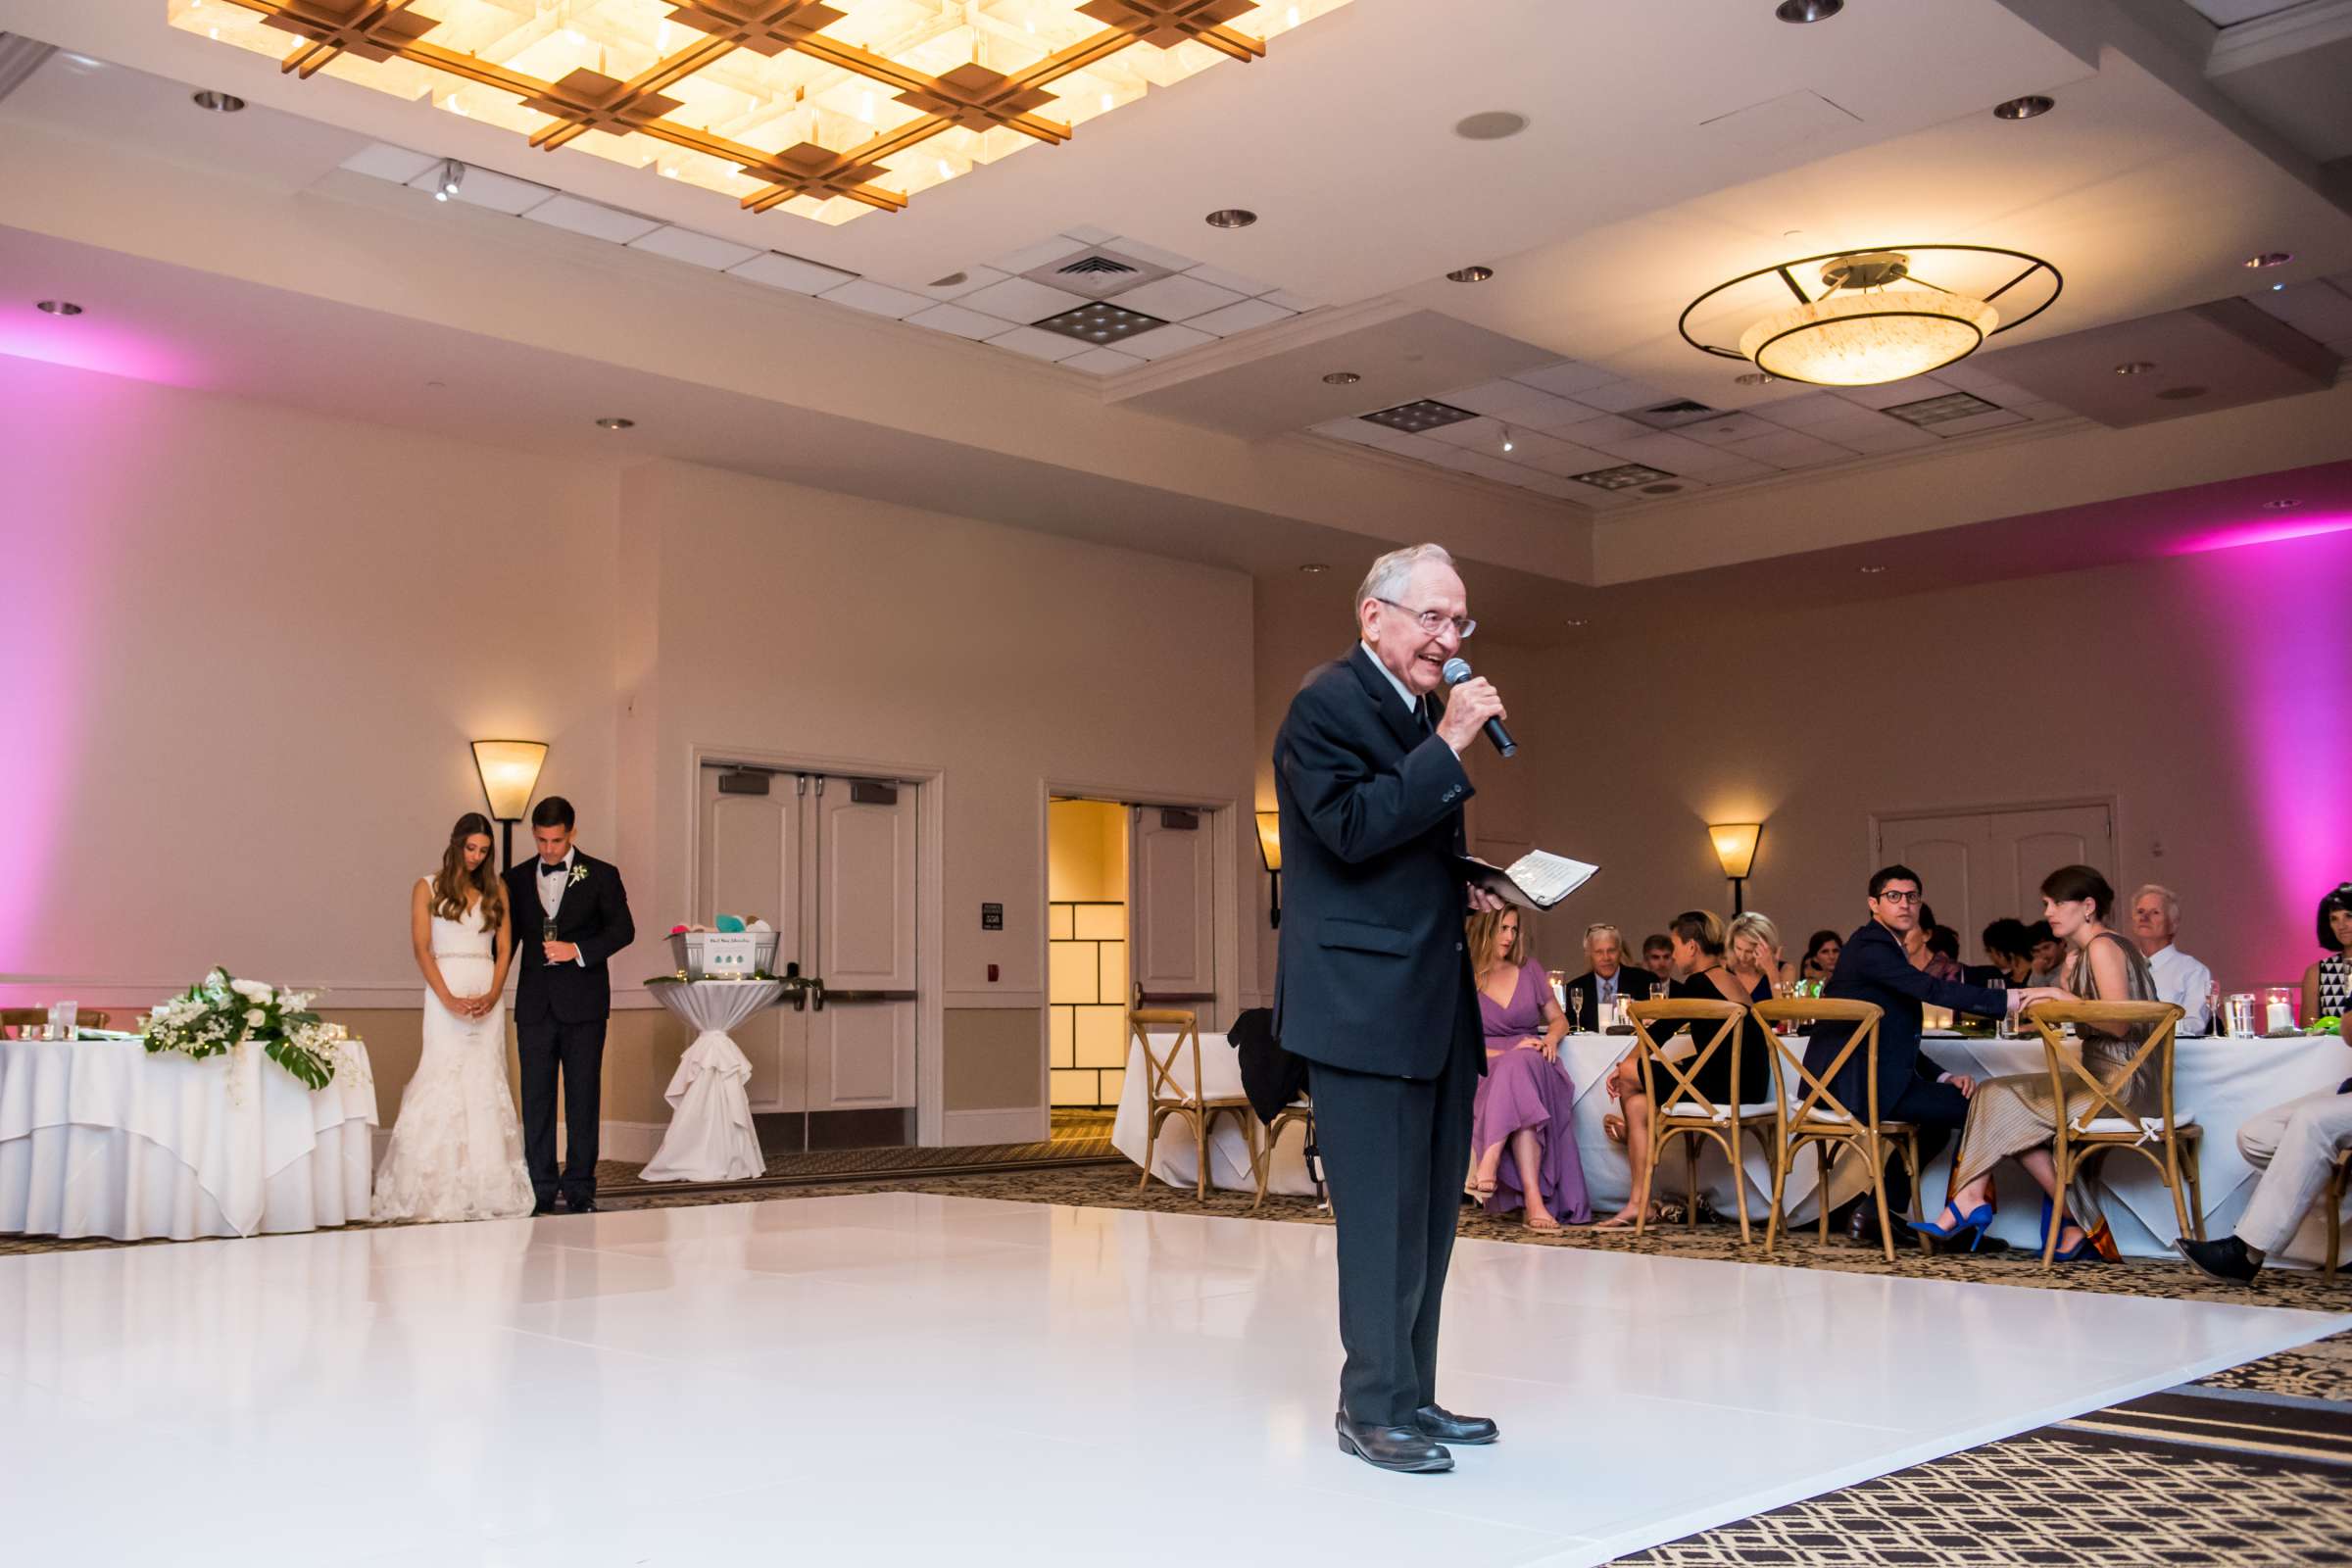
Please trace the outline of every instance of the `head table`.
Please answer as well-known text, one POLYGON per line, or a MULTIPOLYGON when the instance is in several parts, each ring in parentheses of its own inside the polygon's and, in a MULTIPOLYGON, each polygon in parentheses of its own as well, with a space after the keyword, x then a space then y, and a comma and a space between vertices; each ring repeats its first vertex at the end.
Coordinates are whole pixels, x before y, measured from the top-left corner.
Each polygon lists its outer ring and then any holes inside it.
MULTIPOLYGON (((2274 1105, 2334 1087, 2352 1073, 2352 1049, 2336 1038, 2284 1039, 2189 1038, 2176 1044, 2176 1107, 2202 1127, 2202 1191, 2208 1236, 2225 1234, 2243 1210, 2259 1175, 2240 1155, 2234 1137, 2240 1124, 2274 1105)), ((1630 1197, 1632 1175, 1623 1147, 1607 1138, 1602 1120, 1615 1106, 1603 1081, 1632 1045, 1632 1037, 1572 1033, 1561 1044, 1559 1062, 1573 1083, 1575 1135, 1589 1192, 1597 1212, 1612 1212, 1630 1197)), ((2098 1177, 2117 1243, 2127 1255, 2169 1255, 2179 1230, 2167 1190, 2148 1161, 2121 1152, 2106 1156, 2098 1177)), ((2041 1040, 1928 1036, 1922 1050, 1943 1069, 1979 1079, 2045 1070, 2041 1040)), ((1992 1234, 2018 1248, 2039 1246, 2039 1191, 2015 1164, 2004 1163, 1996 1180, 1999 1209, 1992 1234)), ((1140 1165, 1145 1149, 1147 1074, 1140 1048, 1131 1041, 1125 1082, 1113 1129, 1113 1146, 1140 1165)), ((1181 1118, 1170 1118, 1152 1150, 1152 1174, 1176 1187, 1193 1188, 1198 1170, 1191 1130, 1181 1118)), ((1221 1117, 1210 1139, 1210 1183, 1229 1190, 1253 1190, 1244 1136, 1231 1118, 1221 1117)), ((1223 1035, 1202 1032, 1202 1088, 1208 1097, 1241 1093, 1237 1054, 1223 1035)), ((1276 1152, 1268 1191, 1298 1195, 1313 1193, 1300 1152, 1303 1139, 1292 1133, 1276 1152)), ((1773 1167, 1747 1137, 1742 1170, 1749 1218, 1760 1226, 1768 1211, 1773 1167)), ((1735 1188, 1723 1153, 1709 1147, 1700 1161, 1700 1188, 1727 1220, 1735 1214, 1735 1188)), ((1816 1162, 1809 1152, 1790 1170, 1787 1198, 1791 1225, 1816 1219, 1816 1162)), ((2318 1260, 2325 1247, 2325 1218, 2315 1209, 2282 1257, 2304 1263, 2318 1260)), ((1832 1202, 1842 1202, 1862 1190, 1859 1160, 1848 1153, 1834 1172, 1832 1202)), ((1939 1205, 1949 1168, 1949 1146, 1921 1183, 1923 1206, 1939 1205)), ((1655 1191, 1680 1197, 1685 1171, 1682 1151, 1670 1148, 1655 1191)), ((1173 1046, 1173 1034, 1152 1036, 1155 1050, 1173 1046)), ((1177 1078, 1190 1091, 1189 1066, 1177 1078)))
POLYGON ((139 1240, 304 1231, 366 1220, 369 1210, 376 1094, 364 1044, 345 1041, 346 1060, 331 1083, 316 1093, 256 1049, 197 1060, 171 1053, 150 1055, 137 1038, 84 1038, 72 1041, 0 1040, 0 1232, 139 1240))

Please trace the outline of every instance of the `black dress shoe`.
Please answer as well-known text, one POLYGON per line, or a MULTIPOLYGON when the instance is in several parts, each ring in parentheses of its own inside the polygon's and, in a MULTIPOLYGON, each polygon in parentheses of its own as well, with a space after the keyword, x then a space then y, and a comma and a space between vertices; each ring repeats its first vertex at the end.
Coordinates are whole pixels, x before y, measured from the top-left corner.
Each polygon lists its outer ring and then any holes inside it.
POLYGON ((2198 1241, 2185 1237, 2178 1239, 2174 1245, 2177 1250, 2202 1273, 2221 1282, 2244 1285, 2253 1284, 2261 1266, 2254 1261, 2243 1242, 2233 1234, 2215 1241, 2198 1241))
POLYGON ((1875 1248, 1883 1246, 1884 1237, 1874 1205, 1866 1201, 1855 1201, 1843 1228, 1848 1240, 1858 1246, 1875 1248))
POLYGON ((1435 1404, 1415 1410, 1412 1420, 1413 1428, 1433 1442, 1470 1446, 1492 1444, 1498 1439, 1498 1426, 1490 1418, 1455 1415, 1435 1404))
POLYGON ((531 1210, 532 1217, 550 1216, 558 1212, 554 1200, 545 1198, 536 1200, 531 1210))
POLYGON ((586 1213, 598 1211, 598 1204, 594 1195, 577 1195, 566 1200, 571 1213, 586 1213))
POLYGON ((1340 1450, 1352 1454, 1377 1467, 1403 1473, 1439 1473, 1454 1468, 1450 1452, 1411 1427, 1358 1425, 1342 1413, 1334 1416, 1340 1450))

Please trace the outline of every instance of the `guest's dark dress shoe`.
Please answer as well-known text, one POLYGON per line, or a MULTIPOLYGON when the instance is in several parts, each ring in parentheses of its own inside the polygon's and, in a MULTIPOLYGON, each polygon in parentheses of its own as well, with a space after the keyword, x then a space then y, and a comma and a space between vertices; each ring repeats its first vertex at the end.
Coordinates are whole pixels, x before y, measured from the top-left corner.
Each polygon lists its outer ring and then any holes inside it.
POLYGON ((1411 1427, 1358 1425, 1342 1413, 1334 1416, 1340 1450, 1352 1454, 1379 1468, 1405 1473, 1439 1473, 1454 1468, 1450 1452, 1411 1427))
POLYGON ((2261 1266, 2253 1260, 2243 1242, 2233 1234, 2215 1241, 2197 1241, 2183 1236, 2174 1243, 2177 1250, 2201 1272, 2210 1277, 2228 1283, 2250 1285, 2255 1281, 2261 1266))
POLYGON ((1413 1428, 1433 1442, 1470 1446, 1495 1443, 1498 1437, 1498 1426, 1491 1418, 1456 1415, 1433 1404, 1416 1410, 1412 1419, 1413 1428))
POLYGON ((1873 1248, 1882 1246, 1884 1238, 1874 1204, 1859 1200, 1853 1203, 1843 1228, 1848 1240, 1858 1246, 1873 1248))
POLYGON ((574 1213, 586 1213, 598 1211, 597 1200, 591 1195, 572 1196, 567 1200, 569 1210, 574 1213))

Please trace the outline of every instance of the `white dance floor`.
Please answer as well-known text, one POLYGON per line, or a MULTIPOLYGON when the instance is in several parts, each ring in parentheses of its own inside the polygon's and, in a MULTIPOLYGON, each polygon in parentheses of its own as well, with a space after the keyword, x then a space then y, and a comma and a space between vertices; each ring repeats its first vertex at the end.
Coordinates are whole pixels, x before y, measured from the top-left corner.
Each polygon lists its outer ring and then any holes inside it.
POLYGON ((930 1561, 1144 1563, 1589 1563, 2350 1328, 2351 1317, 1463 1241, 1448 1297, 1442 1399, 1501 1421, 1500 1445, 1460 1450, 1450 1476, 1390 1477, 1339 1452, 1330 1427, 1338 1366, 1330 1230, 1315 1226, 881 1194, 0 1258, 0 1505, 11 1559, 23 1563, 640 1565, 930 1561))

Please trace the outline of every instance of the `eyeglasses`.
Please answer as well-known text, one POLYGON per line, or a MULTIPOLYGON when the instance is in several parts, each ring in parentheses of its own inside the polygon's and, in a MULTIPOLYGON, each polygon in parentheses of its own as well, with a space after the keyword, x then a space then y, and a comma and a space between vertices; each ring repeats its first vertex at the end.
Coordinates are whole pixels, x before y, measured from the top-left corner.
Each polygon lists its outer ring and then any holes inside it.
POLYGON ((1450 617, 1434 609, 1415 611, 1395 601, 1376 596, 1378 602, 1411 614, 1424 634, 1434 637, 1441 635, 1449 626, 1458 640, 1466 640, 1472 636, 1478 624, 1475 618, 1466 616, 1450 617))
POLYGON ((1878 896, 1880 901, 1899 905, 1905 904, 1916 905, 1923 903, 1923 892, 1919 890, 1906 890, 1886 889, 1878 896))

